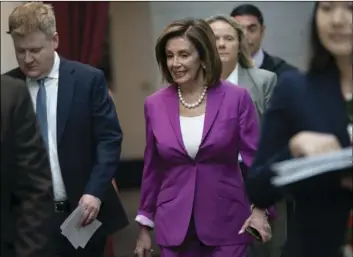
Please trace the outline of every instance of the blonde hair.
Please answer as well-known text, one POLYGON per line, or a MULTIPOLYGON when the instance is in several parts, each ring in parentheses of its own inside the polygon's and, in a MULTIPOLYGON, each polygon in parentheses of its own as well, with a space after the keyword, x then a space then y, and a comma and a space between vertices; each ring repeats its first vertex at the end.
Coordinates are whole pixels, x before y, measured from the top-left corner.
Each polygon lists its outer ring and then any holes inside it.
POLYGON ((9 27, 8 33, 12 35, 25 36, 29 35, 31 33, 39 31, 43 32, 47 37, 52 37, 56 31, 56 21, 54 13, 52 6, 48 4, 44 4, 40 2, 30 2, 19 5, 15 8, 9 17, 8 23, 9 27))
POLYGON ((251 57, 251 56, 242 26, 236 22, 233 18, 226 16, 222 15, 218 15, 212 17, 206 20, 210 24, 211 24, 217 21, 222 21, 228 24, 237 32, 238 36, 239 46, 238 57, 238 61, 240 65, 244 68, 250 68, 255 67, 255 64, 251 57))
POLYGON ((220 79, 222 68, 222 64, 217 50, 215 37, 211 28, 207 22, 201 19, 184 19, 182 20, 178 20, 173 22, 166 27, 158 39, 155 48, 155 53, 157 62, 162 72, 164 80, 165 80, 169 83, 173 83, 173 79, 169 71, 167 66, 166 45, 169 40, 176 37, 184 36, 194 45, 198 52, 201 61, 204 65, 205 74, 205 78, 207 86, 211 86, 217 83, 220 79))

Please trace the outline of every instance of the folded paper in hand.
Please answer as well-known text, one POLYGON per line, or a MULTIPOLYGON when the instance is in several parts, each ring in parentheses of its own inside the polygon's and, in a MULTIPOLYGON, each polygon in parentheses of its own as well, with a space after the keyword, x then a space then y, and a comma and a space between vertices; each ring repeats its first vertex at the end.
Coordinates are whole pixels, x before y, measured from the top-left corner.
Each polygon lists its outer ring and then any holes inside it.
POLYGON ((349 147, 338 151, 334 152, 311 157, 306 157, 295 159, 285 161, 274 164, 271 168, 277 175, 272 180, 272 184, 276 186, 282 186, 304 180, 311 177, 320 175, 328 172, 335 171, 348 168, 353 167, 353 147, 349 147))
POLYGON ((102 224, 101 222, 95 219, 92 223, 83 227, 81 225, 84 209, 79 205, 62 224, 60 228, 62 232, 61 232, 71 243, 76 250, 79 247, 84 248, 90 239, 96 231, 102 224))

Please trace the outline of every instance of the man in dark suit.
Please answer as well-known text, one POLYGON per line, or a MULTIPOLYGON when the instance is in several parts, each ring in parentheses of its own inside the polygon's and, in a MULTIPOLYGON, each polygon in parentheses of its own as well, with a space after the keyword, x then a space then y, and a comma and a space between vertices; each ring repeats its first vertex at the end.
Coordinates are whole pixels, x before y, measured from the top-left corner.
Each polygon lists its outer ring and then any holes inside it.
POLYGON ((238 6, 234 8, 230 15, 239 23, 244 26, 244 32, 248 40, 250 51, 258 68, 264 69, 275 73, 278 77, 284 72, 290 70, 296 69, 295 67, 289 64, 285 61, 279 57, 268 54, 267 52, 261 49, 261 44, 264 37, 265 28, 264 19, 262 13, 256 6, 249 4, 244 4, 238 6))
POLYGON ((1 216, 1 256, 6 257, 51 257, 48 241, 50 234, 49 224, 53 211, 52 184, 49 161, 47 155, 37 122, 28 90, 23 82, 3 75, 1 77, 1 216))
POLYGON ((51 5, 36 2, 29 2, 16 7, 9 18, 9 32, 13 40, 19 67, 9 72, 10 76, 26 80, 48 150, 53 179, 55 213, 52 222, 56 256, 65 257, 99 257, 103 256, 106 239, 108 235, 124 227, 128 224, 127 218, 120 201, 113 187, 112 182, 119 162, 122 139, 122 133, 114 105, 108 94, 108 89, 103 73, 99 70, 90 66, 61 58, 56 52, 59 40, 55 25, 55 18, 51 5), (84 249, 75 249, 61 233, 60 225, 79 204, 85 209, 81 225, 85 226, 97 218, 103 224, 90 240, 84 249))

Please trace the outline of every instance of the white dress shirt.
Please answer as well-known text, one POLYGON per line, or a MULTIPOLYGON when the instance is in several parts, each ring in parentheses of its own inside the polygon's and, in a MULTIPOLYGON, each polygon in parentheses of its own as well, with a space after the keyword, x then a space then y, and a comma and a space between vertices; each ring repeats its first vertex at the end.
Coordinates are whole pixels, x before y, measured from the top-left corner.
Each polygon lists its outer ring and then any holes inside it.
MULTIPOLYGON (((57 201, 63 201, 67 199, 66 191, 60 167, 57 148, 57 107, 58 87, 59 75, 60 59, 57 53, 55 53, 54 63, 52 69, 45 80, 44 83, 46 89, 47 103, 48 134, 48 138, 49 158, 51 168, 53 184, 54 200, 57 201)), ((36 109, 36 103, 37 95, 39 88, 38 81, 27 78, 26 82, 29 89, 33 104, 35 111, 36 109)))
POLYGON ((230 74, 226 80, 235 85, 238 85, 238 72, 239 74, 238 70, 239 64, 237 63, 235 68, 231 74, 230 74))

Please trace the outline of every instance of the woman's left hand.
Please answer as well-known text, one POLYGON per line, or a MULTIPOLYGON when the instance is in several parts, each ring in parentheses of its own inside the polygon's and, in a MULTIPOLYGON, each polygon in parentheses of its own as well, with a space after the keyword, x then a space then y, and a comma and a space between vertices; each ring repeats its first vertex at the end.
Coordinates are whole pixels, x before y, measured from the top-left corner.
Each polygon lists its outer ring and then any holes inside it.
POLYGON ((244 233, 244 232, 248 227, 252 227, 256 229, 260 234, 263 242, 267 242, 271 240, 272 235, 271 228, 268 221, 266 212, 257 208, 254 208, 249 218, 247 219, 239 232, 239 234, 244 233))

